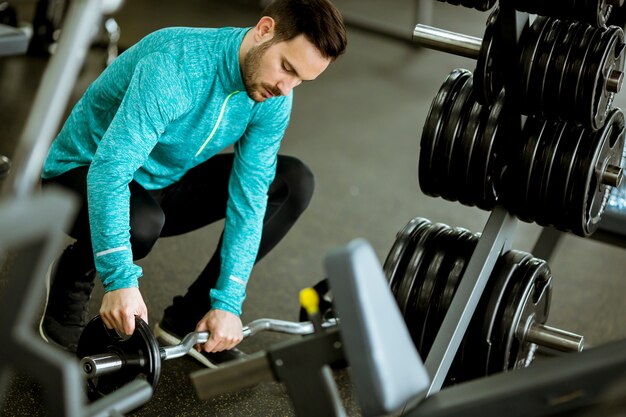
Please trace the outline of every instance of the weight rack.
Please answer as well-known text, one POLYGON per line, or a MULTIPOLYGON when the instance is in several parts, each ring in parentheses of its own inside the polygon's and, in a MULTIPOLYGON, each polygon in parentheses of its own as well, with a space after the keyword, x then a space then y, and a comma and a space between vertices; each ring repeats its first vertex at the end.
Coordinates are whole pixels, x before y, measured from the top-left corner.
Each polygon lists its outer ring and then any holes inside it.
MULTIPOLYGON (((449 370, 499 256, 510 249, 518 219, 500 204, 496 204, 491 213, 460 282, 457 290, 425 362, 431 381, 427 396, 440 391, 449 370)), ((513 0, 500 0, 491 35, 499 42, 499 63, 503 77, 502 82, 506 91, 506 105, 502 116, 511 136, 508 141, 521 141, 523 131, 527 118, 520 107, 521 93, 516 85, 520 79, 522 71, 519 66, 519 61, 522 51, 521 39, 523 33, 530 28, 530 17, 527 12, 515 10, 519 5, 513 0)), ((483 49, 481 39, 452 33, 418 24, 414 32, 414 40, 430 48, 472 58, 478 58, 483 49)), ((607 78, 608 89, 620 89, 624 74, 614 70, 607 78)), ((535 249, 540 250, 543 243, 539 241, 535 249)), ((616 175, 619 181, 622 174, 620 170, 616 175)), ((458 5, 458 1, 447 1, 458 5)), ((614 6, 622 6, 620 2, 614 6)))

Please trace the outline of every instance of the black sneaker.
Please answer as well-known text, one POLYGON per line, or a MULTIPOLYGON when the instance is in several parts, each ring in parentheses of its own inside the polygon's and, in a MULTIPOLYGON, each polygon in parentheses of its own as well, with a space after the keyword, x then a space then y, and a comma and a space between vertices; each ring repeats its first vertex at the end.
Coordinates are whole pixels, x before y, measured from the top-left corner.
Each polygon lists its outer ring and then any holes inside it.
MULTIPOLYGON (((174 298, 173 306, 166 307, 162 321, 156 324, 154 328, 155 336, 164 343, 168 345, 175 345, 180 344, 184 337, 188 334, 195 331, 195 327, 206 312, 202 313, 196 312, 195 314, 189 311, 185 304, 183 297, 179 296, 174 298)), ((226 362, 246 357, 245 353, 236 348, 219 352, 198 352, 193 348, 187 353, 192 357, 207 367, 214 368, 226 362)))
POLYGON ((44 340, 72 353, 76 352, 78 341, 83 330, 87 323, 88 304, 94 285, 94 281, 96 274, 95 269, 91 268, 86 273, 75 266, 84 264, 84 260, 78 259, 74 245, 69 245, 59 259, 50 266, 46 278, 47 299, 44 313, 40 322, 39 331, 44 340))

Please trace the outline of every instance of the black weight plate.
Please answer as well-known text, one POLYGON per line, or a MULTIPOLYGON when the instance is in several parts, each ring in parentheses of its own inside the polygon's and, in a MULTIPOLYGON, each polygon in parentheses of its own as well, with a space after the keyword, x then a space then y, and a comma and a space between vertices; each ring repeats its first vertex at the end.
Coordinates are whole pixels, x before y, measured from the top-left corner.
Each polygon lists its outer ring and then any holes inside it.
POLYGON ((563 119, 562 103, 567 103, 565 100, 565 95, 568 90, 568 75, 573 65, 573 62, 578 51, 578 45, 588 26, 578 22, 571 24, 571 31, 564 37, 563 41, 559 46, 555 59, 554 74, 554 83, 553 88, 548 89, 542 98, 553 104, 545 109, 545 113, 552 119, 563 119))
POLYGON ((447 111, 449 107, 449 102, 457 90, 457 84, 465 80, 472 75, 470 71, 463 69, 454 69, 448 76, 439 90, 432 102, 423 128, 420 143, 420 147, 418 169, 418 176, 420 187, 425 194, 437 197, 439 196, 434 194, 435 190, 432 174, 432 170, 433 158, 435 146, 440 135, 447 118, 447 111))
MULTIPOLYGON (((436 312, 436 328, 438 330, 443 322, 458 288, 464 273, 478 241, 478 236, 465 229, 457 228, 455 230, 456 239, 454 243, 449 257, 444 261, 446 265, 446 272, 441 279, 445 280, 445 286, 443 287, 439 297, 439 301, 436 312)), ((447 381, 456 383, 471 379, 466 374, 466 359, 468 359, 464 353, 466 344, 471 343, 472 329, 471 324, 477 316, 482 317, 482 313, 477 309, 465 333, 447 377, 447 381)), ((429 343, 432 346, 434 340, 429 343)))
POLYGON ((478 101, 474 101, 468 115, 467 122, 459 145, 459 150, 456 156, 452 156, 458 173, 455 177, 459 179, 459 186, 460 192, 458 196, 458 201, 462 204, 474 207, 477 197, 472 191, 470 178, 471 162, 472 158, 476 158, 475 153, 479 151, 476 145, 480 140, 483 128, 483 119, 482 115, 484 107, 478 101))
POLYGON ((591 117, 589 126, 594 130, 602 128, 606 119, 608 111, 615 95, 607 89, 607 80, 613 70, 622 71, 624 67, 624 58, 623 54, 624 42, 623 32, 621 28, 614 26, 602 32, 601 38, 593 52, 594 59, 588 67, 585 76, 585 88, 582 95, 581 102, 585 109, 590 109, 591 117))
MULTIPOLYGON (((590 53, 595 41, 599 38, 599 31, 591 27, 587 27, 580 36, 573 52, 570 56, 572 60, 567 69, 565 75, 565 81, 566 89, 561 91, 562 96, 560 97, 562 106, 561 111, 561 118, 564 120, 587 126, 589 118, 588 116, 581 120, 579 116, 581 95, 579 89, 584 87, 581 83, 583 79, 584 68, 585 61, 589 59, 590 53)), ((586 108, 581 110, 587 111, 586 108)))
POLYGON ((555 139, 555 136, 562 127, 562 122, 545 121, 545 126, 538 139, 538 145, 535 162, 533 160, 529 181, 527 188, 528 192, 526 196, 525 210, 529 215, 530 221, 536 221, 538 213, 542 211, 546 203, 543 196, 544 183, 546 172, 546 160, 551 160, 551 154, 552 150, 551 146, 555 139))
POLYGON ((436 312, 438 308, 441 298, 441 293, 445 287, 445 283, 449 269, 445 261, 450 256, 450 252, 454 250, 454 243, 456 239, 455 230, 451 228, 442 230, 439 234, 433 235, 431 239, 428 243, 430 256, 428 256, 428 264, 424 263, 423 274, 422 273, 423 281, 418 298, 418 309, 423 315, 423 322, 421 326, 421 333, 417 347, 422 357, 426 358, 431 348, 439 329, 441 323, 437 322, 436 312))
POLYGON ((566 195, 567 207, 563 214, 565 218, 567 230, 571 231, 576 234, 580 234, 581 225, 585 222, 583 212, 584 214, 583 200, 582 196, 585 191, 589 189, 590 185, 587 181, 592 180, 583 174, 584 169, 584 165, 590 166, 591 162, 589 153, 593 154, 597 143, 595 136, 589 129, 585 129, 585 133, 582 137, 576 153, 574 156, 574 164, 571 178, 566 189, 566 195))
POLYGON ((397 234, 396 238, 384 263, 383 268, 385 275, 388 279, 390 288, 395 297, 397 297, 398 289, 401 279, 402 281, 408 260, 413 250, 413 240, 414 234, 419 232, 422 228, 430 224, 429 220, 417 217, 408 222, 397 234))
POLYGON ((585 127, 593 130, 597 130, 596 123, 596 107, 591 98, 595 95, 594 89, 598 88, 596 82, 598 78, 597 70, 598 66, 599 55, 605 46, 604 35, 603 37, 604 30, 595 28, 597 29, 593 29, 593 34, 586 48, 585 58, 581 65, 580 73, 576 87, 580 91, 576 90, 575 101, 576 105, 574 114, 577 121, 585 127))
POLYGON ((544 91, 544 82, 548 64, 552 59, 551 53, 554 46, 557 33, 561 22, 557 19, 549 19, 544 30, 539 39, 537 49, 535 62, 530 69, 526 101, 535 105, 536 108, 535 113, 543 118, 544 112, 544 108, 542 107, 544 91))
POLYGON ((510 208, 520 220, 527 222, 532 222, 534 218, 531 200, 529 202, 530 188, 538 185, 532 183, 532 177, 533 171, 539 162, 538 153, 540 152, 541 138, 548 124, 537 118, 529 118, 526 122, 523 134, 525 141, 519 156, 520 160, 516 174, 517 186, 513 186, 511 191, 516 195, 515 204, 510 208))
MULTIPOLYGON (((433 311, 429 311, 429 316, 426 323, 429 328, 426 332, 426 337, 425 344, 431 348, 451 305, 466 267, 470 259, 478 241, 478 235, 472 233, 468 230, 458 227, 456 227, 452 236, 452 240, 449 244, 450 249, 446 255, 444 262, 444 266, 438 278, 439 287, 435 298, 436 304, 433 311)), ((447 382, 459 382, 464 380, 464 368, 463 345, 470 331, 468 327, 446 378, 447 382)))
POLYGON ((571 210, 568 190, 572 181, 575 181, 575 156, 586 132, 585 129, 572 129, 572 135, 568 141, 562 141, 564 146, 556 151, 560 154, 558 169, 558 175, 555 175, 555 181, 550 185, 553 191, 554 199, 553 205, 556 214, 557 206, 559 214, 553 220, 553 225, 558 229, 564 231, 570 231, 571 224, 567 216, 568 211, 571 210))
POLYGON ((138 378, 143 378, 156 388, 160 376, 161 366, 161 360, 158 342, 147 324, 137 316, 134 333, 129 338, 121 338, 116 331, 106 328, 100 316, 96 316, 87 324, 80 337, 77 348, 77 356, 81 359, 87 356, 113 352, 121 356, 125 363, 124 367, 119 371, 87 380, 88 395, 92 399, 96 399, 111 393, 128 383, 138 378))
POLYGON ((461 139, 468 114, 467 107, 471 102, 473 91, 473 80, 470 76, 460 87, 454 103, 451 109, 447 124, 438 142, 438 146, 435 151, 435 157, 439 162, 437 168, 433 167, 433 173, 437 178, 437 192, 445 199, 451 201, 457 201, 460 188, 458 183, 458 179, 454 175, 454 162, 452 161, 455 147, 458 147, 461 139))
POLYGON ((409 300, 409 295, 415 283, 416 278, 425 253, 425 246, 428 241, 430 234, 433 230, 438 230, 439 224, 424 223, 411 234, 411 243, 412 251, 405 254, 404 257, 409 259, 404 271, 404 275, 399 282, 396 298, 399 307, 405 318, 412 313, 408 311, 407 307, 409 300))
POLYGON ((502 371, 502 360, 500 353, 499 336, 498 332, 511 290, 520 266, 533 256, 528 253, 517 250, 510 250, 499 257, 493 270, 484 293, 484 298, 486 305, 484 311, 484 319, 482 323, 481 341, 476 343, 476 349, 474 355, 476 368, 473 372, 477 375, 484 376, 502 371))
POLYGON ((551 298, 551 273, 546 261, 533 258, 526 261, 519 269, 502 317, 498 333, 500 337, 500 353, 503 360, 503 370, 520 369, 528 366, 534 357, 534 350, 526 340, 526 333, 531 323, 545 324, 548 316, 551 298))
POLYGON ((537 61, 537 53, 539 45, 539 40, 543 35, 544 30, 547 28, 550 19, 542 16, 540 16, 528 27, 523 32, 520 39, 520 44, 522 47, 522 52, 520 55, 521 81, 520 79, 520 96, 521 100, 520 107, 524 114, 532 115, 536 110, 536 104, 531 102, 528 91, 531 87, 530 82, 530 75, 537 61))
POLYGON ((556 59, 558 53, 558 49, 563 47, 561 41, 570 27, 570 23, 555 19, 549 34, 549 38, 544 41, 538 67, 543 69, 536 74, 536 82, 538 86, 539 94, 538 100, 541 110, 542 117, 547 118, 551 110, 549 108, 555 100, 550 100, 549 95, 555 75, 553 72, 556 59))
POLYGON ((624 148, 624 116, 620 109, 614 109, 610 114, 602 130, 594 133, 590 141, 590 150, 586 153, 581 152, 577 176, 581 181, 581 187, 575 190, 572 196, 573 207, 580 208, 576 213, 576 217, 579 221, 573 228, 574 234, 587 237, 597 230, 600 221, 605 208, 608 197, 613 187, 602 183, 602 174, 608 165, 620 166, 624 148))
POLYGON ((578 23, 561 21, 559 25, 560 29, 557 34, 551 54, 551 58, 546 68, 546 72, 544 76, 544 82, 541 107, 546 119, 558 119, 560 105, 559 94, 560 84, 564 71, 564 67, 571 44, 572 38, 576 32, 576 27, 580 27, 578 23))
POLYGON ((486 107, 489 111, 482 114, 486 119, 481 125, 483 128, 475 145, 476 147, 472 152, 472 157, 470 171, 470 187, 475 196, 475 203, 477 207, 486 210, 491 210, 495 205, 498 195, 495 184, 499 181, 499 170, 497 166, 498 158, 498 154, 502 145, 499 142, 501 138, 500 117, 505 102, 504 89, 500 93, 499 97, 490 109, 486 107))
POLYGON ((450 229, 450 227, 441 223, 434 223, 429 230, 429 233, 421 239, 416 246, 414 255, 409 263, 407 270, 407 278, 410 278, 411 284, 405 297, 405 307, 404 318, 415 345, 418 350, 423 329, 426 311, 422 309, 428 304, 432 295, 432 287, 424 288, 427 269, 431 266, 432 248, 429 244, 434 236, 450 229))
POLYGON ((553 173, 558 170, 556 167, 558 159, 557 149, 558 149, 562 140, 566 141, 569 139, 566 134, 567 128, 567 123, 563 122, 554 122, 557 127, 554 135, 547 145, 542 157, 541 162, 543 169, 541 176, 538 198, 540 208, 536 211, 535 222, 543 226, 548 226, 552 224, 550 219, 556 216, 560 215, 560 210, 555 210, 550 204, 550 179, 553 173))
POLYGON ((474 72, 474 79, 476 95, 476 99, 483 105, 492 105, 495 101, 499 93, 504 86, 504 80, 497 62, 497 43, 495 35, 498 9, 495 9, 488 19, 477 61, 476 68, 474 72))

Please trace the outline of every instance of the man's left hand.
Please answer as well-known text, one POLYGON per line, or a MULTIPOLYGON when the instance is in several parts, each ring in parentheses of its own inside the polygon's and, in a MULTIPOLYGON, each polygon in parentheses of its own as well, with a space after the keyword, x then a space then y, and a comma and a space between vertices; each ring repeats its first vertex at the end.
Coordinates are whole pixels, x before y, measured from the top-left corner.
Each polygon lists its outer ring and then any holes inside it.
MULTIPOLYGON (((214 309, 208 312, 200 321, 196 327, 196 332, 201 332, 208 331, 210 335, 208 340, 205 344, 201 346, 201 350, 208 352, 217 352, 232 349, 243 340, 242 323, 240 319, 237 315, 222 310, 214 309)), ((200 348, 197 347, 199 352, 200 348)))

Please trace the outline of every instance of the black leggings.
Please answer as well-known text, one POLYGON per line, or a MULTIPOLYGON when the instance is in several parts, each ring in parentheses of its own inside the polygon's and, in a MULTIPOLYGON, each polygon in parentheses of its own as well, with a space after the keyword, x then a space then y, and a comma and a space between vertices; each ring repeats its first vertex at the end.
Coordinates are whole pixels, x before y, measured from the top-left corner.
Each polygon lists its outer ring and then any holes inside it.
MULTIPOLYGON (((148 191, 133 180, 130 184, 130 231, 133 256, 135 260, 144 258, 151 250, 159 237, 176 236, 202 227, 225 217, 228 194, 228 183, 234 157, 231 153, 217 155, 186 173, 179 181, 161 190, 148 191)), ((314 178, 309 168, 296 158, 278 155, 276 176, 268 191, 268 202, 265 215, 260 245, 256 261, 260 260, 282 239, 308 205, 314 191, 314 178)), ((86 268, 93 269, 93 258, 87 204, 87 189, 86 178, 89 167, 79 167, 56 177, 44 180, 43 185, 57 184, 77 192, 82 201, 81 209, 69 233, 76 241, 75 248, 84 255, 86 268)), ((216 284, 220 271, 220 256, 222 241, 221 237, 216 251, 201 274, 189 288, 187 296, 202 297, 196 301, 207 305, 209 291, 216 284)))

